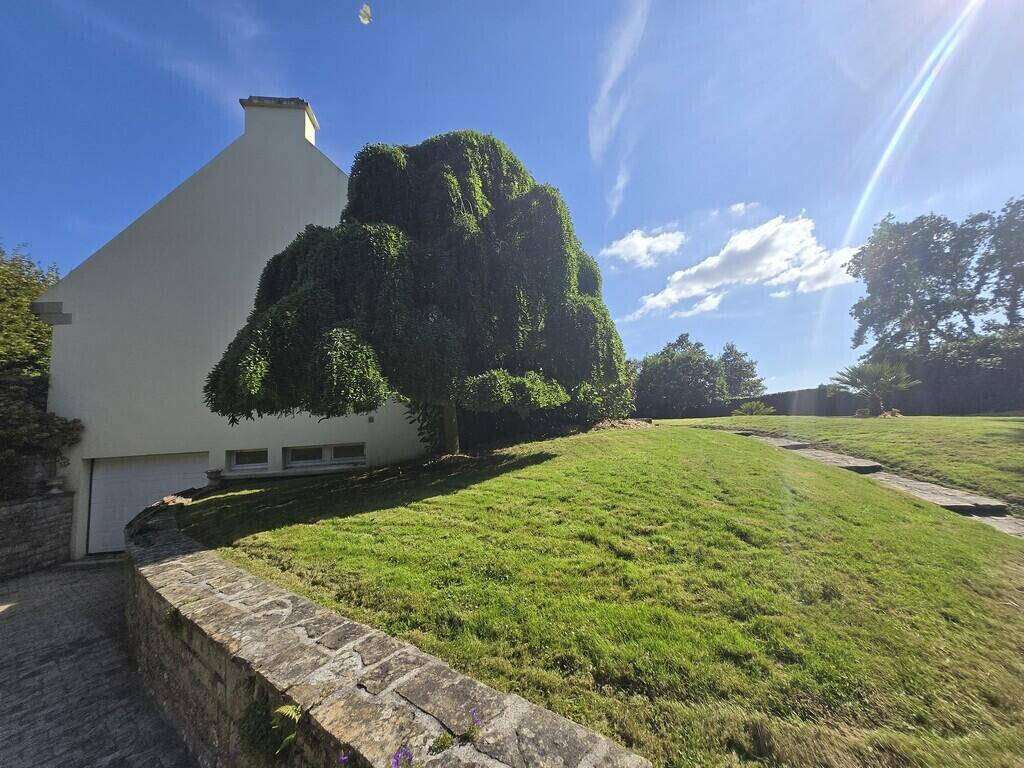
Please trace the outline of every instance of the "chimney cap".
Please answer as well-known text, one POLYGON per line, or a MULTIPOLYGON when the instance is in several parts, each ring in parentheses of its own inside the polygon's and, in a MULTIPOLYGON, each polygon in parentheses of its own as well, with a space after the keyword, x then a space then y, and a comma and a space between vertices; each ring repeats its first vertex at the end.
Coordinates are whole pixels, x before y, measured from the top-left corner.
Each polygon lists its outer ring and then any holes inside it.
POLYGON ((321 129, 309 103, 306 100, 295 97, 282 97, 252 96, 239 100, 240 105, 244 108, 251 107, 262 107, 296 109, 304 109, 312 124, 316 130, 321 129))

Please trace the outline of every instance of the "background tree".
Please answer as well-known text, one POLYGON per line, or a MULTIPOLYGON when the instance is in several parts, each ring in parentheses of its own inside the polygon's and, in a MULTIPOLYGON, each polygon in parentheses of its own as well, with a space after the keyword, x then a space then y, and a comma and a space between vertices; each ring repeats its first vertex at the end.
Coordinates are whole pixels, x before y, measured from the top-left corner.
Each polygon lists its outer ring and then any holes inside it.
POLYGON ((642 416, 665 418, 676 418, 684 416, 688 410, 724 401, 728 397, 723 369, 720 361, 708 353, 701 343, 691 341, 688 334, 684 333, 657 353, 643 358, 636 385, 636 410, 642 416))
POLYGON ((726 384, 727 393, 729 397, 758 397, 765 393, 764 379, 757 375, 757 363, 745 353, 740 351, 733 342, 727 342, 719 358, 726 384))
POLYGON ((74 444, 81 430, 80 422, 65 419, 46 411, 51 328, 37 319, 29 310, 29 304, 58 279, 56 268, 43 269, 17 247, 9 253, 0 245, 0 498, 11 498, 33 492, 31 473, 42 462, 61 461, 61 450, 74 444))
POLYGON ((1024 197, 1009 200, 993 223, 991 237, 987 251, 982 258, 982 271, 991 282, 992 302, 994 309, 1003 310, 1009 326, 1021 326, 1024 307, 1024 197))
POLYGON ((327 417, 376 409, 393 393, 408 400, 441 407, 446 451, 458 452, 457 405, 476 411, 511 409, 521 413, 572 405, 583 409, 629 385, 622 344, 601 297, 601 278, 596 262, 581 249, 567 210, 555 188, 537 184, 515 156, 497 139, 473 132, 456 132, 432 138, 416 146, 369 145, 358 153, 351 171, 348 203, 336 228, 308 226, 283 252, 273 257, 264 269, 250 317, 207 378, 204 393, 210 409, 233 420, 301 411, 327 417))
POLYGON ((991 218, 984 214, 972 217, 959 224, 931 213, 908 222, 898 222, 891 214, 876 225, 868 242, 854 254, 847 266, 848 272, 865 283, 865 295, 855 303, 851 311, 858 324, 853 339, 854 347, 862 345, 871 333, 878 347, 885 350, 910 349, 921 355, 927 354, 936 342, 954 339, 973 332, 973 316, 984 307, 983 292, 984 278, 977 265, 977 253, 990 234, 991 218))
POLYGON ((912 378, 902 362, 878 361, 862 363, 848 367, 832 377, 832 387, 837 390, 850 392, 868 400, 871 413, 877 415, 882 412, 895 393, 917 386, 920 382, 912 378))

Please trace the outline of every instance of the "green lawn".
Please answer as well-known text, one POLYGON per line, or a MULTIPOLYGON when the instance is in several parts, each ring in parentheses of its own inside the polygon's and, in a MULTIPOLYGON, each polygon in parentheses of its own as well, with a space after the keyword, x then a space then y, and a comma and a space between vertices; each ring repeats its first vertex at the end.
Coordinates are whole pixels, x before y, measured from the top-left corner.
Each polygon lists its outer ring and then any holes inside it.
POLYGON ((882 463, 886 468, 917 478, 975 490, 1009 502, 1017 514, 1024 514, 1024 417, 907 417, 896 419, 872 419, 796 416, 760 416, 672 421, 662 423, 748 429, 767 434, 786 435, 817 443, 882 463))
POLYGON ((1024 543, 940 508, 916 502, 857 476, 745 438, 709 430, 661 427, 634 431, 602 431, 517 446, 483 458, 325 479, 268 483, 207 497, 182 510, 184 528, 242 566, 345 614, 411 641, 493 686, 522 695, 615 738, 662 765, 1015 766, 1024 754, 1024 543))

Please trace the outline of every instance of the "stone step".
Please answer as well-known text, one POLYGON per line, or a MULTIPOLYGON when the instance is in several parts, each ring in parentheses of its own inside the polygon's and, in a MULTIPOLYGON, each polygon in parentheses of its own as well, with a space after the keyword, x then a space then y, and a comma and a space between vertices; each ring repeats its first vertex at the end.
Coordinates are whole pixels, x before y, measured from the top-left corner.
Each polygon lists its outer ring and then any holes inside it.
POLYGON ((811 447, 811 443, 795 441, 785 438, 763 435, 754 434, 752 437, 766 443, 788 450, 796 450, 807 449, 811 447))
POLYGON ((990 526, 1006 534, 1021 538, 1024 538, 1024 519, 1019 518, 1008 515, 980 515, 972 514, 966 516, 990 526))
POLYGON ((1005 514, 1007 510, 1006 502, 957 489, 947 488, 933 483, 905 478, 888 472, 877 472, 871 477, 879 483, 925 501, 933 503, 955 512, 971 514, 1005 514))
POLYGON ((882 468, 880 464, 876 462, 820 449, 803 448, 801 449, 793 449, 794 453, 825 463, 861 474, 868 474, 880 472, 882 468))

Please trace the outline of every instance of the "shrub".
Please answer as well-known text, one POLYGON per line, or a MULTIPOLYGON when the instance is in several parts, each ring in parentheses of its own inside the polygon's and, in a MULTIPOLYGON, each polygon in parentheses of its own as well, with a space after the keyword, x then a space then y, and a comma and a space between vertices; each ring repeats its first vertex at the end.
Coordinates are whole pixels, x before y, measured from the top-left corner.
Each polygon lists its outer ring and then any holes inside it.
POLYGON ((66 419, 46 411, 51 328, 37 319, 29 309, 30 303, 58 279, 56 271, 43 269, 17 249, 9 253, 0 246, 0 468, 0 500, 30 495, 38 490, 35 478, 40 469, 66 463, 61 451, 77 442, 82 426, 79 421, 66 419))
POLYGON ((638 415, 659 418, 676 418, 684 416, 691 409, 725 401, 727 397, 726 383, 722 366, 719 360, 709 354, 701 343, 691 341, 688 334, 682 334, 658 353, 644 358, 637 378, 636 389, 636 407, 638 415))
POLYGON ((737 416, 753 416, 774 415, 776 412, 775 408, 760 401, 751 401, 742 404, 737 408, 732 411, 732 415, 737 416))

